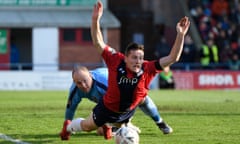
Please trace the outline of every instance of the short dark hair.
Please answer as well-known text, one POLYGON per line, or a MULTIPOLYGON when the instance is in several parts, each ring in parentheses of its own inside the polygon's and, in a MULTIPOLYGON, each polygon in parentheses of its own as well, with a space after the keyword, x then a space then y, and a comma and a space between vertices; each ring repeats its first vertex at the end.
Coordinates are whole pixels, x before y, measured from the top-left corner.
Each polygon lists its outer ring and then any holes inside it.
POLYGON ((75 72, 82 71, 89 71, 87 67, 80 65, 75 65, 73 68, 72 72, 72 76, 73 76, 75 72))
POLYGON ((131 50, 140 50, 144 51, 144 46, 143 45, 132 42, 133 43, 128 44, 127 48, 126 46, 125 55, 127 56, 131 50))

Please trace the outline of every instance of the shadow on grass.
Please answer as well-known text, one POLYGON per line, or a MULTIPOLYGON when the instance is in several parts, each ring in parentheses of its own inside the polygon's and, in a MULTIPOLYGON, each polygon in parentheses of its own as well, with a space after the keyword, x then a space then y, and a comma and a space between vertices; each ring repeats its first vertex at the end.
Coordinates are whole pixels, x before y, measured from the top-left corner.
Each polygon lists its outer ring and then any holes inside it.
MULTIPOLYGON (((11 134, 7 136, 10 137, 14 140, 20 140, 20 142, 12 142, 8 140, 4 140, 4 138, 2 143, 0 140, 0 144, 14 144, 12 143, 21 144, 41 144, 63 142, 68 142, 66 141, 62 141, 59 136, 59 134, 26 134, 25 135, 21 134, 11 134)), ((70 139, 73 139, 78 140, 87 138, 88 139, 92 139, 90 138, 96 139, 96 136, 101 139, 101 138, 104 139, 103 136, 99 136, 95 133, 79 133, 77 134, 71 135, 70 139)))
POLYGON ((183 116, 189 115, 187 116, 224 116, 222 115, 227 116, 240 116, 240 113, 220 113, 222 112, 216 113, 202 113, 198 112, 194 113, 188 112, 184 112, 180 113, 182 112, 176 113, 167 112, 164 114, 168 115, 172 115, 183 116))

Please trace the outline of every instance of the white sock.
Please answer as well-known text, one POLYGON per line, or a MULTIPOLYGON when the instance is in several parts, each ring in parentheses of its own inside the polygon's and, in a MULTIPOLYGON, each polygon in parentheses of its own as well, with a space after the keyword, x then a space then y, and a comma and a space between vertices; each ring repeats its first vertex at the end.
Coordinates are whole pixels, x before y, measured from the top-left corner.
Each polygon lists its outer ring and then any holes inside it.
POLYGON ((158 124, 164 121, 163 120, 161 117, 160 120, 156 122, 158 124))
POLYGON ((81 125, 80 124, 83 119, 84 121, 84 118, 79 118, 72 120, 72 121, 67 127, 67 131, 72 133, 75 132, 82 131, 81 125))

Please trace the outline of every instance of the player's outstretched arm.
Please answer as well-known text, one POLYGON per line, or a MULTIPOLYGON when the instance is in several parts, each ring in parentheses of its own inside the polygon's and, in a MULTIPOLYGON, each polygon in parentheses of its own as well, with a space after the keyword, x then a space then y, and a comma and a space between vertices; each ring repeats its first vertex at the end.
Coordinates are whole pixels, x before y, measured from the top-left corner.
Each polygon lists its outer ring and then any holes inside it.
POLYGON ((104 48, 105 48, 106 44, 104 43, 102 33, 100 27, 100 20, 102 16, 103 12, 103 5, 100 0, 98 0, 96 4, 94 6, 92 16, 91 34, 92 38, 93 44, 97 49, 100 54, 102 53, 104 48))
POLYGON ((177 34, 174 44, 168 56, 163 57, 159 59, 159 62, 161 66, 163 69, 178 61, 179 61, 182 51, 184 42, 184 38, 190 26, 190 22, 188 18, 188 17, 184 16, 186 17, 180 18, 182 19, 178 22, 176 26, 177 34))

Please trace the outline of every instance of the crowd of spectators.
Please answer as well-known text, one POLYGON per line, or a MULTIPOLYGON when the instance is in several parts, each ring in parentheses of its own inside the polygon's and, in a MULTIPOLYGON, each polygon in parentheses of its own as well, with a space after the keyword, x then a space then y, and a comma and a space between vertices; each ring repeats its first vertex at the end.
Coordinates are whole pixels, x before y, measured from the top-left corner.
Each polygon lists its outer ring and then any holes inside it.
MULTIPOLYGON (((200 58, 198 62, 199 62, 203 65, 216 63, 216 64, 220 63, 224 65, 222 68, 225 69, 239 70, 240 59, 240 0, 188 0, 188 4, 191 15, 199 31, 199 33, 203 41, 203 44, 198 53, 200 58), (206 49, 209 48, 209 50, 206 49), (213 49, 214 46, 214 51, 213 49)), ((193 51, 192 54, 194 55, 196 51, 193 51)), ((186 52, 183 52, 183 58, 184 56, 186 52)))

